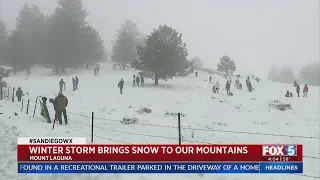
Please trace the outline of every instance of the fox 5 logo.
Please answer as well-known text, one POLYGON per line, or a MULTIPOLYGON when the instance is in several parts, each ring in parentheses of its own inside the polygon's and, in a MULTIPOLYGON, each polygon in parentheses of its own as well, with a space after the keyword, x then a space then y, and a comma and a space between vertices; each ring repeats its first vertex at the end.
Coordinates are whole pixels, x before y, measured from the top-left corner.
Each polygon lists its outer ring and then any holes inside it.
POLYGON ((286 146, 263 146, 262 149, 262 155, 265 156, 296 156, 297 154, 297 146, 292 145, 288 145, 286 146))

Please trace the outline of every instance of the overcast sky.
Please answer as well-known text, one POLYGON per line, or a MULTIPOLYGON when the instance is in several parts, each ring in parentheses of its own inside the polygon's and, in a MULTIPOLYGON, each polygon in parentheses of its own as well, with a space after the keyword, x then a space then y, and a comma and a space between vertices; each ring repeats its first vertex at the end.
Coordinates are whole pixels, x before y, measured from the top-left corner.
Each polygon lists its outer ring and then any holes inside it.
MULTIPOLYGON (((112 42, 115 38, 115 32, 123 21, 130 19, 137 23, 142 33, 148 34, 153 28, 157 27, 161 24, 166 24, 174 28, 183 33, 183 38, 188 46, 189 57, 198 56, 202 59, 206 66, 214 69, 221 56, 227 55, 234 59, 238 68, 237 72, 244 75, 248 73, 252 72, 261 77, 266 77, 271 65, 281 66, 288 65, 292 67, 296 70, 301 66, 310 62, 319 62, 319 9, 320 5, 319 0, 83 0, 84 6, 90 14, 88 18, 92 25, 97 28, 104 39, 108 50, 110 53, 112 42)), ((25 2, 37 4, 44 13, 51 13, 57 4, 55 0, 2 0, 2 17, 9 28, 12 28, 19 10, 25 2)))

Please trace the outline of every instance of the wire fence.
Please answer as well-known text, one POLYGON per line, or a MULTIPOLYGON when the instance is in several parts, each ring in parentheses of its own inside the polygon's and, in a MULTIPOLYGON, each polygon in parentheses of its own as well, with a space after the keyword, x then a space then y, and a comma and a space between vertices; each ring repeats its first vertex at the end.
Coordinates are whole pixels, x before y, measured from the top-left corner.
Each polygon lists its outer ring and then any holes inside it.
MULTIPOLYGON (((277 134, 272 133, 250 132, 245 131, 223 130, 203 128, 179 127, 183 130, 201 131, 210 132, 218 132, 223 133, 238 134, 264 136, 284 137, 291 138, 312 139, 316 140, 320 140, 320 137, 312 136, 295 135, 277 134)), ((93 125, 78 121, 68 118, 68 121, 79 124, 79 125, 97 129, 101 130, 105 132, 111 132, 135 136, 139 136, 157 138, 162 139, 179 140, 179 138, 175 137, 164 136, 158 135, 138 133, 123 131, 93 125)), ((40 110, 40 108, 37 108, 39 102, 38 97, 35 102, 29 99, 26 103, 23 98, 22 101, 17 105, 21 107, 21 111, 26 111, 27 114, 31 114, 38 119, 40 119, 45 122, 44 119, 36 109, 40 110)), ((92 132, 88 132, 68 126, 61 126, 63 127, 88 136, 94 137, 103 139, 118 143, 127 144, 133 144, 124 141, 95 134, 92 132)), ((117 122, 121 123, 124 120, 119 120, 97 117, 89 116, 73 112, 67 111, 67 114, 70 114, 88 119, 102 120, 112 122, 117 122)), ((178 126, 164 125, 146 123, 136 122, 133 124, 144 126, 172 129, 178 129, 178 126)), ((14 90, 10 97, 10 88, 7 89, 7 95, 1 95, 0 99, 12 100, 14 103, 14 90)), ((187 143, 214 144, 207 142, 194 140, 184 139, 182 141, 187 143)), ((293 175, 306 177, 311 178, 319 179, 320 176, 313 176, 301 174, 293 174, 293 175)), ((320 160, 320 157, 304 155, 303 158, 314 159, 318 161, 320 160)), ((50 117, 55 117, 55 114, 49 111, 50 117)), ((48 109, 54 110, 54 108, 47 105, 48 109)), ((1 94, 4 92, 1 90, 1 94)), ((55 123, 55 119, 53 122, 55 123)))

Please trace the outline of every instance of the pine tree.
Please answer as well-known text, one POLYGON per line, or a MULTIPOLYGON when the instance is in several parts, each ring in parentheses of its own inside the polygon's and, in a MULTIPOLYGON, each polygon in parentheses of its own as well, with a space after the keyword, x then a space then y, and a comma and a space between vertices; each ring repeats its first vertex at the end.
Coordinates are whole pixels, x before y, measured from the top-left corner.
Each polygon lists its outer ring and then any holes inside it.
POLYGON ((124 71, 126 64, 130 63, 135 60, 136 60, 137 56, 137 48, 136 50, 137 45, 142 44, 142 43, 139 31, 137 25, 130 20, 126 20, 118 31, 117 34, 117 38, 113 45, 112 50, 112 54, 111 59, 116 62, 122 65, 124 71))
POLYGON ((138 46, 138 53, 139 59, 136 63, 136 68, 142 70, 145 76, 155 80, 155 85, 158 85, 158 80, 171 78, 177 75, 186 71, 189 67, 189 63, 186 58, 188 54, 187 51, 187 46, 182 40, 182 34, 167 25, 163 25, 153 31, 147 38, 144 46, 138 46))
POLYGON ((83 8, 81 0, 58 0, 58 6, 50 17, 48 24, 48 29, 46 45, 46 62, 54 65, 57 74, 60 68, 64 72, 66 68, 77 67, 85 62, 88 58, 88 56, 84 56, 83 47, 84 47, 83 43, 88 43, 83 40, 87 40, 86 31, 86 27, 88 22, 84 21, 88 14, 84 8, 83 8))
POLYGON ((201 58, 197 57, 193 57, 191 60, 192 63, 193 61, 193 66, 195 69, 199 69, 203 67, 203 62, 202 64, 201 58))
POLYGON ((269 73, 268 74, 268 78, 271 82, 272 81, 276 82, 278 75, 278 69, 274 66, 273 65, 270 69, 269 73))
POLYGON ((4 50, 6 43, 7 37, 7 33, 6 26, 4 22, 0 20, 0 63, 3 62, 4 62, 4 50))
POLYGON ((229 72, 232 73, 236 70, 236 66, 234 60, 231 60, 231 58, 225 55, 220 58, 220 62, 217 65, 217 70, 220 72, 224 73, 225 72, 227 76, 229 72))
POLYGON ((281 68, 278 74, 277 78, 277 82, 286 83, 293 83, 295 79, 295 77, 293 73, 291 68, 289 66, 285 66, 281 68))
POLYGON ((320 81, 319 76, 319 71, 320 67, 319 62, 314 62, 316 63, 309 64, 301 68, 299 72, 299 75, 302 81, 303 82, 310 85, 319 86, 320 81))
POLYGON ((15 26, 16 33, 23 42, 23 44, 27 47, 23 47, 25 48, 24 54, 25 52, 25 57, 27 57, 20 61, 28 61, 23 63, 25 66, 20 68, 27 70, 29 70, 31 67, 33 65, 41 62, 43 58, 43 54, 42 43, 45 37, 45 28, 44 15, 36 5, 30 5, 26 3, 21 9, 17 18, 17 22, 15 26))

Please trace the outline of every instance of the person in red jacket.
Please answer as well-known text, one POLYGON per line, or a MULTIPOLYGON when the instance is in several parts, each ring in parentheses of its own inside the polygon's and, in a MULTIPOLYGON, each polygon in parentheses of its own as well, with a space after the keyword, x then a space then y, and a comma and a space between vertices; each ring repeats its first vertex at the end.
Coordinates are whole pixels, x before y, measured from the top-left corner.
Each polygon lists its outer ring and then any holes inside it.
POLYGON ((308 89, 308 87, 306 83, 303 90, 304 95, 303 96, 303 97, 307 97, 308 89))

